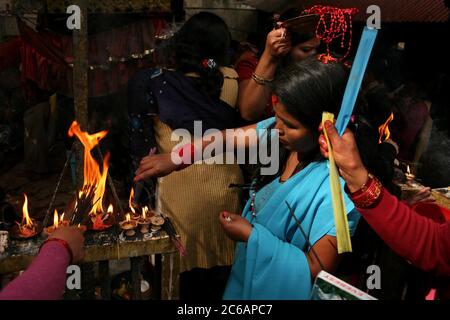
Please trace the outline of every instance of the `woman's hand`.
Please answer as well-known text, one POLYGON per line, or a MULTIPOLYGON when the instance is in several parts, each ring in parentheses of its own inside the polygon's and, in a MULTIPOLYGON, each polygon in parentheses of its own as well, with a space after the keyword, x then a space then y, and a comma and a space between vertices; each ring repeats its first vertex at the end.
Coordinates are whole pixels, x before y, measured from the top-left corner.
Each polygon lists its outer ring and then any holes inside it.
POLYGON ((136 175, 134 179, 135 182, 146 179, 152 177, 162 177, 167 175, 176 170, 179 166, 172 161, 171 155, 172 154, 168 153, 166 154, 150 155, 143 158, 140 163, 139 167, 135 173, 136 175))
MULTIPOLYGON (((365 184, 368 178, 368 172, 363 164, 353 135, 347 128, 342 137, 337 132, 335 127, 331 121, 326 121, 324 125, 326 131, 333 149, 334 160, 339 168, 341 175, 346 182, 350 192, 354 192, 360 189, 363 184, 365 184)), ((324 157, 328 158, 328 148, 325 137, 322 133, 319 138, 319 143, 321 152, 324 157)))
POLYGON ((418 203, 423 202, 434 202, 436 201, 432 195, 431 193, 431 189, 428 187, 424 187, 416 193, 413 194, 402 200, 405 202, 410 206, 412 206, 418 203))
POLYGON ((225 232, 229 238, 235 241, 247 242, 252 230, 252 226, 246 219, 239 215, 231 213, 225 211, 220 213, 219 219, 222 226, 225 232))
POLYGON ((291 49, 291 41, 287 29, 281 27, 273 30, 267 35, 265 49, 263 55, 272 59, 276 59, 289 53, 291 49))
POLYGON ((49 237, 49 239, 54 238, 64 240, 70 247, 73 255, 73 259, 72 263, 77 263, 82 261, 85 255, 84 244, 84 237, 81 230, 77 227, 73 226, 69 227, 64 226, 56 229, 49 237))

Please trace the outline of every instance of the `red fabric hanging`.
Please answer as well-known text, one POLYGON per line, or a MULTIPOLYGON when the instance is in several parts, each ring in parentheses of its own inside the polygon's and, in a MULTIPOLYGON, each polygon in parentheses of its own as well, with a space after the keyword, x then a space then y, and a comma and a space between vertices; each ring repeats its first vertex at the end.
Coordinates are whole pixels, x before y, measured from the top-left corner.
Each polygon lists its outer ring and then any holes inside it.
MULTIPOLYGON (((155 47, 154 36, 162 31, 166 24, 161 18, 144 20, 118 28, 90 36, 89 41, 88 63, 94 67, 89 70, 89 97, 97 97, 113 93, 121 89, 128 83, 128 79, 137 71, 152 64, 152 56, 148 55, 141 59, 133 59, 126 61, 120 61, 108 62, 109 57, 118 58, 124 57, 130 59, 132 54, 141 54, 145 51, 155 47), (96 65, 108 65, 105 69, 95 68, 96 65)), ((48 31, 36 32, 18 19, 19 28, 22 40, 19 46, 22 66, 22 81, 34 81, 41 90, 55 91, 72 97, 72 69, 73 57, 72 50, 73 46, 72 37, 58 35, 48 31)))
POLYGON ((20 49, 22 45, 22 40, 18 37, 7 42, 0 44, 0 71, 10 67, 15 66, 20 64, 20 49))

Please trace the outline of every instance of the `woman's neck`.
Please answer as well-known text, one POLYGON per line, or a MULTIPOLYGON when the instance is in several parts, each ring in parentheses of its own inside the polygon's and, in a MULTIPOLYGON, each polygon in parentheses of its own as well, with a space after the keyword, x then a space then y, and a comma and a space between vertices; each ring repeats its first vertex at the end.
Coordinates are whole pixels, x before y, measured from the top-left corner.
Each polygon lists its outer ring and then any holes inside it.
POLYGON ((301 163, 301 159, 300 154, 296 151, 291 151, 286 162, 284 169, 280 177, 280 181, 286 181, 296 173, 298 172, 300 168, 299 164, 301 163))

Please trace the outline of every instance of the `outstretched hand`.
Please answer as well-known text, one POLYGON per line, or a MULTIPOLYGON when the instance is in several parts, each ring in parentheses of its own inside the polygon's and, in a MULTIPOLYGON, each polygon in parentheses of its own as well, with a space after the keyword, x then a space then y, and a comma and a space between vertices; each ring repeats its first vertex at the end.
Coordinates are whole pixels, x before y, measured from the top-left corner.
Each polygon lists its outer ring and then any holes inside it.
POLYGON ((138 168, 135 173, 136 175, 134 179, 135 182, 149 178, 154 177, 162 177, 167 175, 174 171, 178 168, 178 165, 173 162, 170 153, 164 154, 151 155, 147 156, 142 159, 138 168))
MULTIPOLYGON (((367 181, 368 173, 362 162, 353 133, 347 128, 341 138, 338 133, 334 125, 331 121, 326 121, 323 128, 319 128, 326 130, 333 150, 334 159, 339 169, 341 175, 346 182, 349 189, 352 192, 359 190, 362 185, 367 181)), ((323 156, 327 158, 329 157, 329 152, 325 137, 322 133, 319 138, 320 151, 323 156)))

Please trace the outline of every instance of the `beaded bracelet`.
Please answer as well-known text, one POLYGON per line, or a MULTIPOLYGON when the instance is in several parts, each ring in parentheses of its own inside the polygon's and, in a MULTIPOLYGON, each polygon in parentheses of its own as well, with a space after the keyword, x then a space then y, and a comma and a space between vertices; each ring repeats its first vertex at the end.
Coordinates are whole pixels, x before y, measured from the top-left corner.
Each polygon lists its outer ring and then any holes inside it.
POLYGON ((50 242, 57 242, 64 246, 67 251, 68 252, 70 257, 69 264, 69 265, 72 264, 73 258, 73 254, 72 250, 69 245, 66 241, 58 238, 50 238, 43 242, 40 247, 38 253, 42 250, 42 247, 46 244, 50 242))
POLYGON ((369 173, 368 179, 359 190, 355 191, 357 192, 350 193, 346 187, 346 191, 354 203, 358 208, 367 208, 372 206, 376 204, 380 198, 381 193, 382 189, 382 185, 380 181, 376 177, 369 173))
POLYGON ((266 79, 260 76, 255 73, 252 74, 252 79, 258 84, 262 85, 266 85, 272 82, 274 80, 272 79, 266 79))

